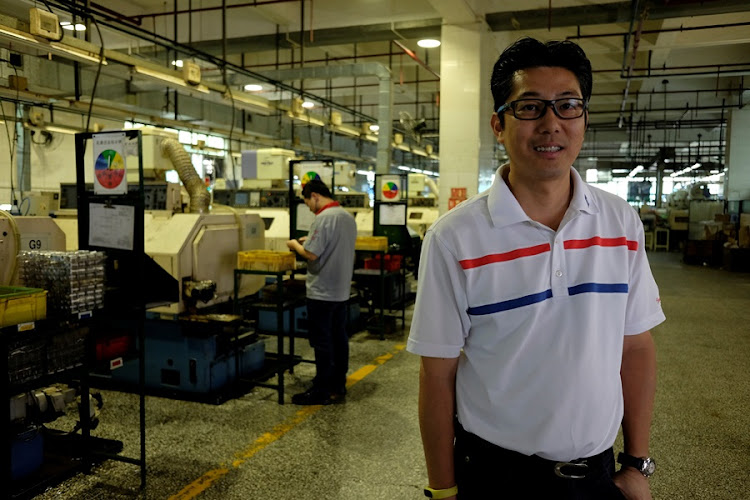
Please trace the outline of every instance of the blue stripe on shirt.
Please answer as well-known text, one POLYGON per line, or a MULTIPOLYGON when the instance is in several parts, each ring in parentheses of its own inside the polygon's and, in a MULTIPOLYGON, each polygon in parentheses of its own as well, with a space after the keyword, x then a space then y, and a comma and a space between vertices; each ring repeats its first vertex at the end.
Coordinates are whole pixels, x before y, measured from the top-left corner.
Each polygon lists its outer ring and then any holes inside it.
POLYGON ((599 283, 585 283, 568 288, 569 295, 574 295, 584 293, 628 293, 628 283, 615 283, 611 284, 599 283))
POLYGON ((552 297, 552 289, 543 292, 493 304, 489 304, 476 307, 470 307, 467 312, 471 315, 485 315, 517 308, 536 303, 541 302, 552 297))
MULTIPOLYGON (((522 307, 541 302, 552 297, 552 290, 547 290, 543 292, 501 302, 475 307, 468 308, 468 314, 473 315, 486 315, 522 307)), ((570 296, 585 293, 628 293, 628 283, 605 284, 599 283, 585 283, 567 288, 570 296)))

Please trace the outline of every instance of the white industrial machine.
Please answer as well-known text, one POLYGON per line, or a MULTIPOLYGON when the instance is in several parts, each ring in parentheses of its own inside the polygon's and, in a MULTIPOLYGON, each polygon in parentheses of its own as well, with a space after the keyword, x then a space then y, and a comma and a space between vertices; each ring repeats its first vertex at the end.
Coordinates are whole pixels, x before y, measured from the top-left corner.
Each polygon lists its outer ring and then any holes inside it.
MULTIPOLYGON (((214 194, 214 206, 224 205, 249 214, 257 214, 264 220, 266 250, 287 251, 286 242, 290 239, 289 163, 295 156, 294 151, 276 148, 263 149, 243 151, 241 158, 241 172, 237 179, 217 179, 214 194)), ((295 163, 292 174, 294 182, 293 186, 295 195, 299 196, 301 185, 313 179, 320 179, 328 185, 335 183, 334 195, 341 205, 353 214, 370 211, 368 195, 354 190, 355 168, 353 164, 342 161, 321 161, 313 160, 295 163)), ((304 205, 299 205, 297 217, 299 228, 310 223, 312 216, 304 205)), ((372 228, 371 222, 368 228, 371 234, 372 228)))
MULTIPOLYGON (((191 178, 189 170, 198 177, 182 147, 169 134, 145 129, 141 139, 145 164, 144 177, 148 176, 151 199, 145 206, 152 209, 158 206, 162 210, 147 210, 144 216, 144 251, 174 279, 180 301, 157 308, 155 312, 178 314, 188 309, 200 309, 225 302, 234 295, 234 271, 238 251, 265 248, 265 226, 263 218, 259 214, 244 213, 228 208, 209 211, 207 195, 201 200, 195 193, 203 195, 206 191, 201 179, 191 178), (163 180, 165 189, 159 190, 155 188, 165 171, 178 167, 184 171, 179 175, 186 177, 185 186, 195 192, 188 195, 192 213, 172 213, 182 205, 174 202, 173 190, 168 188, 163 180), (196 290, 195 283, 213 283, 206 291, 196 290)), ((14 230, 18 231, 20 241, 16 244, 13 238, 6 238, 0 241, 0 264, 12 262, 12 258, 19 250, 76 250, 78 246, 78 222, 75 209, 58 210, 58 217, 28 217, 0 218, 0 228, 12 235, 14 230)), ((264 285, 262 277, 248 275, 242 278, 239 292, 241 297, 257 292, 264 285)), ((7 275, 10 266, 3 265, 7 275)))
POLYGON ((408 174, 408 194, 407 223, 408 227, 417 233, 423 238, 426 232, 439 216, 439 212, 437 204, 438 188, 435 182, 425 174, 413 173, 408 174))
POLYGON ((260 208, 258 209, 245 209, 244 213, 259 216, 263 221, 265 228, 265 249, 275 251, 289 251, 285 243, 289 240, 290 224, 289 208, 260 208))

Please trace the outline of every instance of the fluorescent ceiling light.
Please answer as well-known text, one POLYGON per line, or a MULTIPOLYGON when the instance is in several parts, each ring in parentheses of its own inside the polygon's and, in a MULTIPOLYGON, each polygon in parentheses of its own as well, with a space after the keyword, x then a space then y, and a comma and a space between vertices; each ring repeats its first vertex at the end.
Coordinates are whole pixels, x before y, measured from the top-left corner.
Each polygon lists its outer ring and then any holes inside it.
POLYGON ((98 64, 107 65, 106 59, 100 58, 98 54, 57 42, 50 42, 49 44, 50 48, 56 51, 62 52, 75 58, 80 59, 98 64))
POLYGON ((417 42, 417 45, 424 48, 434 48, 438 47, 442 44, 439 40, 433 39, 422 39, 417 42))
POLYGON ((34 37, 29 34, 8 27, 2 26, 0 29, 0 34, 8 36, 30 42, 39 43, 34 37))
POLYGON ((247 91, 259 91, 263 90, 263 86, 259 84, 248 84, 244 86, 244 90, 247 91))
POLYGON ((260 97, 241 92, 234 92, 230 94, 228 92, 224 94, 224 99, 229 101, 241 108, 265 116, 269 116, 273 110, 273 106, 266 100, 260 97))
POLYGON ((177 67, 183 67, 183 61, 178 59, 179 60, 175 60, 171 61, 171 64, 177 67))
POLYGON ((174 86, 192 90, 207 94, 210 92, 207 86, 201 84, 197 85, 193 85, 186 83, 182 76, 175 72, 168 70, 161 71, 152 69, 151 68, 135 65, 137 66, 133 66, 133 71, 138 74, 170 84, 174 86))
POLYGON ((379 125, 375 124, 373 124, 369 126, 370 131, 374 132, 378 132, 379 130, 379 125))
POLYGON ((643 165, 638 165, 629 173, 627 177, 630 178, 632 178, 644 169, 643 165))
POLYGON ((311 101, 305 101, 300 105, 304 108, 307 109, 311 109, 315 107, 315 103, 311 101))
POLYGON ((52 125, 47 125, 43 128, 49 132, 54 132, 66 134, 70 134, 72 135, 80 132, 79 130, 68 128, 52 125))
POLYGON ((76 31, 85 31, 87 27, 83 24, 77 22, 74 26, 71 22, 67 21, 63 21, 59 23, 63 29, 71 31, 75 30, 76 31))

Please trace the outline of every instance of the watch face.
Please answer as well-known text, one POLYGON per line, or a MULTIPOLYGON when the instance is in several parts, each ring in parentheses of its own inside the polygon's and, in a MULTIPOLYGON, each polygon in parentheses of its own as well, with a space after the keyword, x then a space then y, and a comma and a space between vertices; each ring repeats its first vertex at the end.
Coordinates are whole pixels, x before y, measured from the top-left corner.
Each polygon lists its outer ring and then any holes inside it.
POLYGON ((649 458, 649 459, 644 460, 644 464, 643 471, 644 475, 649 476, 651 476, 655 471, 655 461, 649 458))

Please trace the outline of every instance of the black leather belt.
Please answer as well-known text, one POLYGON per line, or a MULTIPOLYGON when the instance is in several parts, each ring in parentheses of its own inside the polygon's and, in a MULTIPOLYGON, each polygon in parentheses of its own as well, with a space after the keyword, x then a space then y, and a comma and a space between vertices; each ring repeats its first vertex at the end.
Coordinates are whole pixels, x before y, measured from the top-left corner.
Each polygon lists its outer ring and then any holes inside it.
POLYGON ((612 453, 610 448, 596 455, 584 458, 567 461, 557 461, 546 459, 536 455, 525 455, 521 453, 503 448, 487 441, 465 430, 457 423, 456 428, 457 437, 462 438, 469 449, 473 448, 480 452, 498 456, 503 460, 525 468, 535 469, 543 474, 552 473, 560 478, 578 480, 593 476, 600 476, 605 467, 605 458, 607 453, 612 453))

